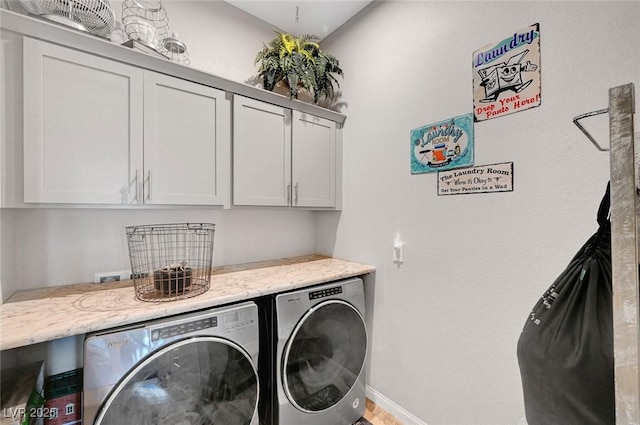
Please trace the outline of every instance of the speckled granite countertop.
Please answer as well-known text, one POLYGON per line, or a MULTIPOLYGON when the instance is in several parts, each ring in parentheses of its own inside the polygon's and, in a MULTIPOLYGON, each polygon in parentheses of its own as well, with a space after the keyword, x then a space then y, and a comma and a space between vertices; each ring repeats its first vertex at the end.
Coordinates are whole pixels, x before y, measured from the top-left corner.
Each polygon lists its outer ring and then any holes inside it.
POLYGON ((241 265, 213 267, 209 291, 189 299, 166 302, 146 302, 136 300, 132 281, 103 284, 77 284, 17 292, 0 306, 0 350, 13 348, 176 314, 254 298, 330 281, 368 274, 375 271, 375 267, 337 259, 314 255, 241 265))

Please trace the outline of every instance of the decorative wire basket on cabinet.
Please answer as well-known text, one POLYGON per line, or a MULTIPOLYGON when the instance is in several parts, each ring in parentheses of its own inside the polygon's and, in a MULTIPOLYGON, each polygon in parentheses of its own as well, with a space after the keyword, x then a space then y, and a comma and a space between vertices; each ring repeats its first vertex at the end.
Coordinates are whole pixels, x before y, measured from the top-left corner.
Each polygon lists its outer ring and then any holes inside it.
POLYGON ((130 39, 135 40, 157 50, 162 46, 163 41, 168 35, 168 29, 169 23, 166 11, 163 6, 161 0, 124 0, 122 6, 122 21, 126 33, 130 39))
POLYGON ((30 14, 59 23, 106 38, 111 32, 115 26, 116 21, 114 12, 109 1, 110 0, 17 0, 30 14))
POLYGON ((180 39, 176 33, 172 33, 170 37, 165 38, 162 43, 162 45, 159 50, 161 54, 167 57, 172 61, 180 64, 188 66, 190 64, 190 60, 186 44, 180 39))
POLYGON ((130 258, 136 298, 143 301, 170 301, 193 297, 209 290, 215 225, 210 223, 176 223, 133 226, 126 227, 130 258))

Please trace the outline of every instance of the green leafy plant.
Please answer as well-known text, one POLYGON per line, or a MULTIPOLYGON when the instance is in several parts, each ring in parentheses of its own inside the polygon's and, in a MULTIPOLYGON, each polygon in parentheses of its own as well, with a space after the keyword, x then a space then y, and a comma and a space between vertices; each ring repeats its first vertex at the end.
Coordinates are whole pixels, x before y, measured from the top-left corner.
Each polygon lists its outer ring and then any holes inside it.
POLYGON ((299 88, 303 87, 313 94, 314 103, 318 103, 323 98, 331 101, 336 94, 333 84, 339 87, 339 83, 333 74, 343 76, 343 72, 339 65, 338 59, 320 49, 317 36, 307 34, 299 37, 276 31, 276 37, 258 53, 255 59, 255 64, 260 64, 258 77, 262 79, 265 90, 273 91, 277 84, 285 83, 288 88, 290 98, 298 98, 299 88))

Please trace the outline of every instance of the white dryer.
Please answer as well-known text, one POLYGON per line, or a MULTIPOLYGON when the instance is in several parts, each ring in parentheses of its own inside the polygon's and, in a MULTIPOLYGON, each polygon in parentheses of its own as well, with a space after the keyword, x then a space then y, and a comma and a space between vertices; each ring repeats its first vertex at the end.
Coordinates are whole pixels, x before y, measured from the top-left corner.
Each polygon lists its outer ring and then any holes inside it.
POLYGON ((258 315, 255 303, 247 302, 240 304, 185 314, 87 335, 84 346, 84 368, 83 423, 90 425, 164 425, 191 424, 214 425, 258 425, 257 409, 259 389, 257 369, 258 351, 258 315))
POLYGON ((276 366, 276 385, 278 409, 277 425, 352 425, 363 416, 365 408, 365 378, 364 370, 368 341, 364 317, 365 305, 363 280, 356 278, 277 295, 275 303, 277 323, 276 366))

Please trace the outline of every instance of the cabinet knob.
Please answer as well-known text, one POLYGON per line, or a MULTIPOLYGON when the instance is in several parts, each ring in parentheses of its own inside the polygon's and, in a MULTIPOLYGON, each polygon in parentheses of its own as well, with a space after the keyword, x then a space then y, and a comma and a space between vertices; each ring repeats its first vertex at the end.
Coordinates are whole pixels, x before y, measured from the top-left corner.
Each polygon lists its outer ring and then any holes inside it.
POLYGON ((294 201, 296 206, 298 203, 298 187, 299 185, 297 181, 294 187, 295 193, 295 199, 294 201))

